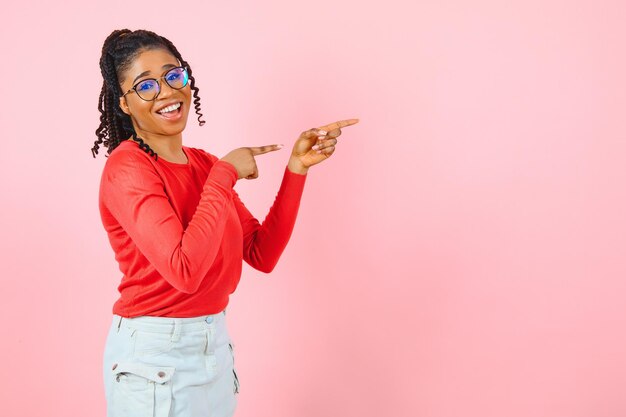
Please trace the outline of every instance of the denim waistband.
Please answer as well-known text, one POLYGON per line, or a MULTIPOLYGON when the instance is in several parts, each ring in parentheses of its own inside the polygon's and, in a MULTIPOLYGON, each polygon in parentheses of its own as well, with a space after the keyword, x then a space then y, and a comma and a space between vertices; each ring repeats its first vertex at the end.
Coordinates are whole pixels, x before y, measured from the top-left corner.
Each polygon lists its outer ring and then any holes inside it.
POLYGON ((209 326, 221 323, 226 313, 226 309, 219 313, 192 317, 177 318, 173 317, 141 316, 129 318, 114 314, 113 319, 115 324, 118 329, 123 325, 132 330, 141 330, 158 333, 164 333, 169 334, 173 332, 188 332, 205 329, 209 326))

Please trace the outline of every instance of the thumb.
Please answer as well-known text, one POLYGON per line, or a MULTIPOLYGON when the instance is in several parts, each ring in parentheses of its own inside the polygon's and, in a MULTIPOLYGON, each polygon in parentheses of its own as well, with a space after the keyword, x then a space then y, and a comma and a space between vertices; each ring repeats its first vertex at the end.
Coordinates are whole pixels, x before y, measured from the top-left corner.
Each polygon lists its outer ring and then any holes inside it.
POLYGON ((302 131, 301 138, 308 139, 312 139, 317 140, 317 137, 326 135, 328 132, 325 130, 321 128, 312 128, 308 130, 303 132, 302 131))

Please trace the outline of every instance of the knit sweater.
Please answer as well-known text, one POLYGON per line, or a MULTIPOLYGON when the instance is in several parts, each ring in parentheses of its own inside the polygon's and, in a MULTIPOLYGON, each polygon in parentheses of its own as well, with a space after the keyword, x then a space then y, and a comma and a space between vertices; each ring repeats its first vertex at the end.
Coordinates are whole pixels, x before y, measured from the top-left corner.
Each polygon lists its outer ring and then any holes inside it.
POLYGON ((268 273, 275 267, 290 238, 295 222, 307 174, 294 173, 285 167, 282 183, 272 206, 262 224, 247 209, 233 188, 239 177, 234 166, 201 149, 181 146, 188 159, 188 164, 169 162, 160 157, 156 160, 138 147, 138 143, 130 140, 121 142, 108 157, 102 172, 99 194, 99 208, 102 222, 123 276, 118 287, 120 296, 113 306, 113 313, 125 317, 134 317, 144 315, 170 317, 190 317, 218 313, 226 307, 240 280, 243 260, 257 270, 268 273))

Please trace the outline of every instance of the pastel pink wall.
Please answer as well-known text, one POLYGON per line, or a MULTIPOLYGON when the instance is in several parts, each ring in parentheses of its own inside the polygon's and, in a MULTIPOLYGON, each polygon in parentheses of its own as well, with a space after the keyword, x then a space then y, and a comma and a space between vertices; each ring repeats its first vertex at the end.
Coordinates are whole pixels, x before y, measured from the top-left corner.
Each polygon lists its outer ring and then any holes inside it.
POLYGON ((204 2, 71 2, 13 2, 3 5, 1 33, 0 167, 2 276, 0 413, 4 416, 104 416, 101 357, 120 274, 100 221, 96 198, 105 151, 93 160, 90 150, 98 122, 97 100, 101 84, 98 62, 103 39, 115 28, 149 28, 171 39, 194 68, 207 125, 199 129, 191 116, 183 142, 221 156, 237 147, 285 143, 286 149, 258 157, 260 178, 235 185, 247 206, 261 220, 274 199, 292 144, 302 130, 344 118, 359 118, 361 123, 345 129, 333 158, 311 169, 293 237, 274 273, 268 276, 245 266, 241 283, 231 302, 228 316, 241 382, 239 417, 326 416, 475 417, 613 417, 626 415, 626 302, 626 220, 624 108, 626 104, 624 1, 388 1, 381 3, 343 0, 204 2))

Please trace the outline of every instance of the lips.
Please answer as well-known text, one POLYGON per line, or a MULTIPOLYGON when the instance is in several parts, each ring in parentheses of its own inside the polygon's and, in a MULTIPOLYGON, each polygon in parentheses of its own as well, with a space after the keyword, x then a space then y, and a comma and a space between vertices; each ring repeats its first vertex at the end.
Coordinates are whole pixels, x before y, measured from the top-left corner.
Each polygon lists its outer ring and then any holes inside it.
POLYGON ((170 121, 175 121, 181 118, 182 114, 183 106, 183 102, 175 102, 167 104, 159 109, 159 110, 155 112, 160 118, 170 121), (174 107, 178 106, 178 108, 174 107))

